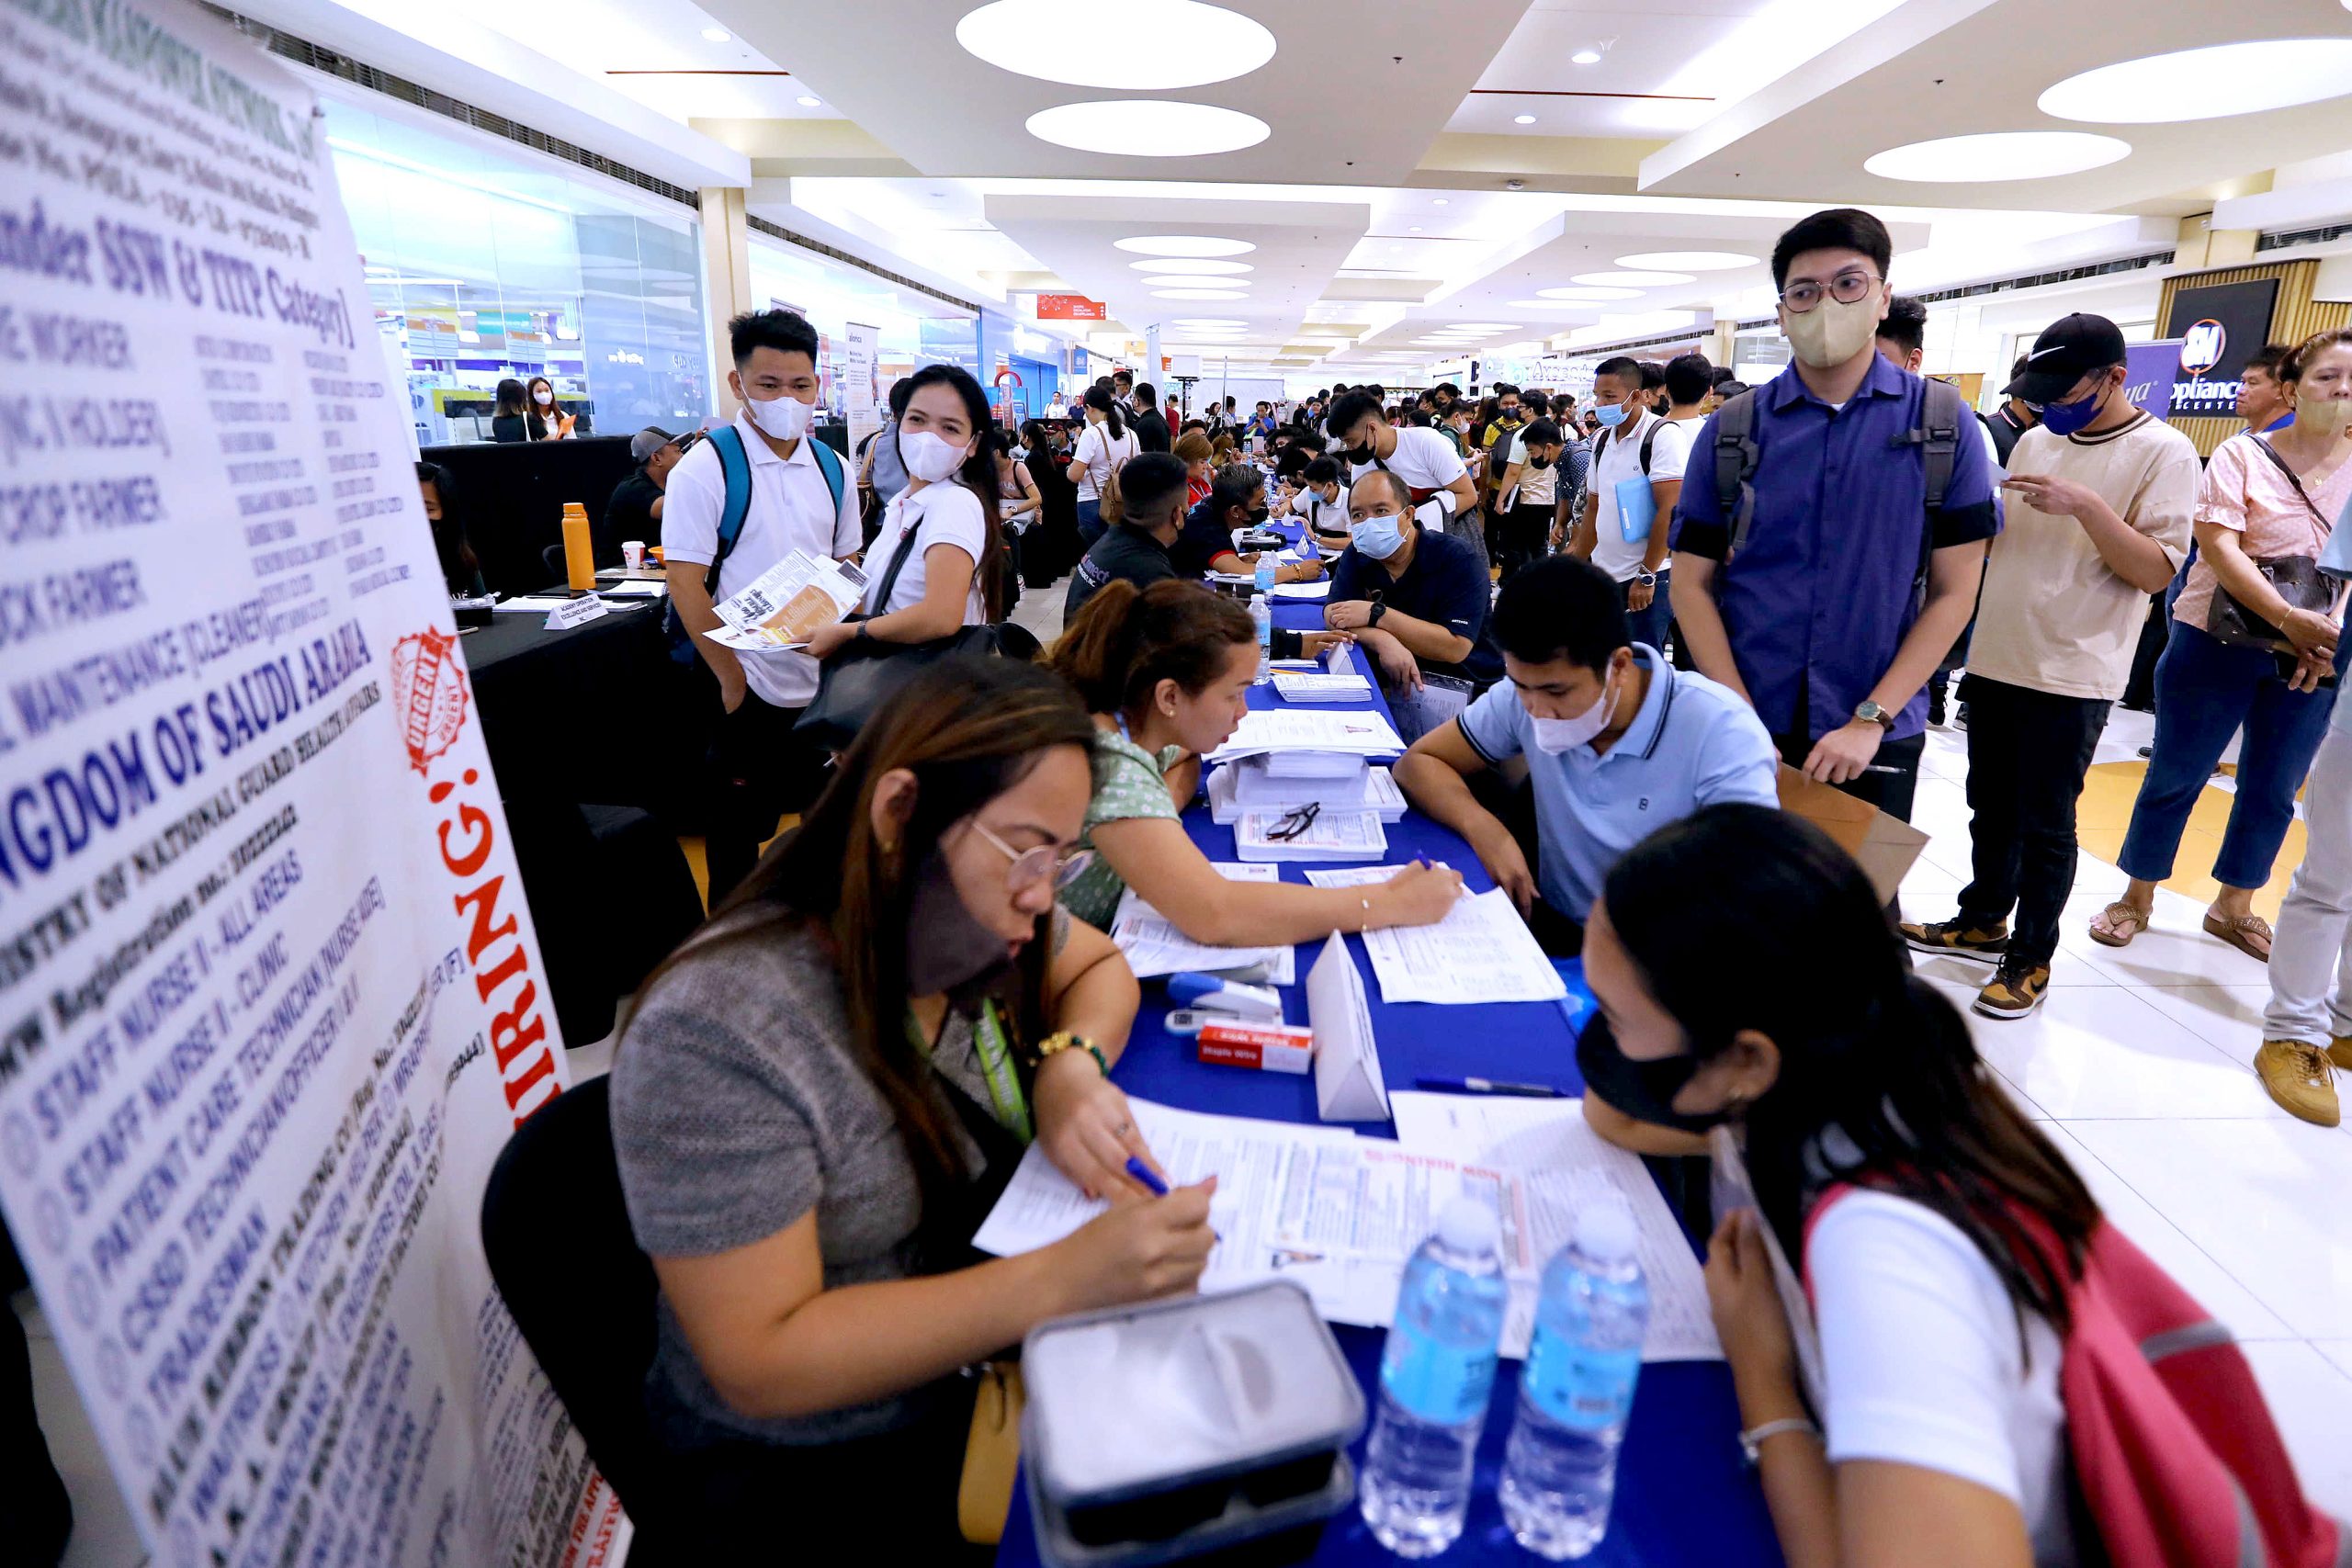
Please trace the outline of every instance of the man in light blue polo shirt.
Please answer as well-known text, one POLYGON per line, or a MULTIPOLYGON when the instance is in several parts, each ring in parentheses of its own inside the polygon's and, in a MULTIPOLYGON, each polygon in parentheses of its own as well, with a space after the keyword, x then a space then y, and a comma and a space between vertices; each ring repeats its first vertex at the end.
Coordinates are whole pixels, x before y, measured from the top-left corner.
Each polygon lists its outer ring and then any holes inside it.
POLYGON ((1450 722, 1420 738, 1396 768, 1396 780, 1415 806, 1464 835, 1498 885, 1512 894, 1545 950, 1564 956, 1580 950, 1583 923, 1614 861, 1651 831, 1708 805, 1727 801, 1778 805, 1776 749, 1754 709, 1731 690, 1705 677, 1674 671, 1657 649, 1632 643, 1616 584, 1582 558, 1560 555, 1528 567, 1505 584, 1490 622, 1508 676, 1450 722), (1474 793, 1470 780, 1517 757, 1525 758, 1533 806, 1538 869, 1532 876, 1520 839, 1474 793))

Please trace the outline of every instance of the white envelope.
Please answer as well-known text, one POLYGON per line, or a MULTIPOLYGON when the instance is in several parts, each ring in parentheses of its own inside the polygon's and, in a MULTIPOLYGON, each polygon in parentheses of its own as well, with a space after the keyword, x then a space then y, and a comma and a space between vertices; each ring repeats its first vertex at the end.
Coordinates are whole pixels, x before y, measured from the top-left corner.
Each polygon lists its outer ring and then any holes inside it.
POLYGON ((1377 1122, 1389 1120, 1390 1111, 1368 1010, 1365 988, 1341 935, 1334 931, 1311 967, 1305 986, 1314 1042, 1314 1068, 1319 1117, 1325 1122, 1377 1122))

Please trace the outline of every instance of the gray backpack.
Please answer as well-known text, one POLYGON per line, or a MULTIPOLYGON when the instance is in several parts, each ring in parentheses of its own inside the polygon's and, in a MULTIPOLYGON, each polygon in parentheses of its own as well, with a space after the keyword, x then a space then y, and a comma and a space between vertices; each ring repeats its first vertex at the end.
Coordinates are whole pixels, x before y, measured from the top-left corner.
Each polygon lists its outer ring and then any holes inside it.
MULTIPOLYGON (((1896 439, 1895 446, 1922 447, 1926 484, 1921 556, 1914 592, 1924 599, 1932 552, 1932 519, 1945 498, 1962 433, 1975 418, 1960 390, 1944 381, 1926 378, 1920 424, 1896 439)), ((1730 540, 1724 564, 1727 566, 1746 544, 1752 524, 1754 495, 1751 482, 1760 459, 1760 447, 1754 435, 1756 389, 1747 390, 1722 404, 1715 415, 1714 476, 1719 509, 1730 526, 1730 540)))

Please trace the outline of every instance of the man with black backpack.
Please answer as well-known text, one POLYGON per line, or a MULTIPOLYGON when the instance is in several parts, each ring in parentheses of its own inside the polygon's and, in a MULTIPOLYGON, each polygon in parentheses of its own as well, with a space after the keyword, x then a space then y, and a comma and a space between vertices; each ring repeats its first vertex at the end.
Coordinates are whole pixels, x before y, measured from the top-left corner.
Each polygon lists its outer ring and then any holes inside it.
POLYGON ((1668 530, 1680 491, 1696 424, 1665 420, 1648 407, 1642 364, 1623 355, 1604 362, 1597 371, 1592 397, 1603 427, 1594 443, 1584 504, 1568 552, 1588 559, 1616 581, 1634 642, 1655 649, 1665 648, 1671 614, 1668 560, 1668 530))
POLYGON ((739 316, 729 324, 734 366, 728 380, 741 411, 682 458, 667 478, 662 534, 677 652, 688 662, 697 655, 716 678, 723 711, 712 757, 718 788, 706 834, 709 899, 713 908, 754 864, 760 844, 775 834, 780 816, 808 805, 822 784, 827 757, 792 730, 820 684, 817 661, 798 652, 736 653, 704 636, 721 625, 713 604, 740 592, 797 548, 813 558, 854 556, 862 545, 856 494, 842 457, 812 434, 820 344, 815 329, 797 313, 778 310, 739 316))
POLYGON ((1970 411, 1955 388, 1909 376, 1878 355, 1874 332, 1888 310, 1891 239, 1880 220, 1856 209, 1815 212, 1781 235, 1771 257, 1781 325, 1794 359, 1771 381, 1726 403, 1703 424, 1693 456, 1699 481, 1683 485, 1674 523, 1672 609, 1701 671, 1748 696, 1790 763, 1907 820, 1924 742, 1927 682, 1970 617, 1996 520, 1992 467, 1970 411))

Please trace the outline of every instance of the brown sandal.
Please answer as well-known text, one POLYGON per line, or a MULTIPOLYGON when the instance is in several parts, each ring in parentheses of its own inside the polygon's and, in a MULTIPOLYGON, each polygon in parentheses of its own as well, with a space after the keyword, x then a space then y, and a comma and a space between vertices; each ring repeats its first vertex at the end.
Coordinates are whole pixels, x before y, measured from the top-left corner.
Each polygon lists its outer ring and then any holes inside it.
POLYGON ((2229 945, 2265 964, 2268 963, 2274 933, 2267 922, 2259 916, 2249 914, 2230 920, 2209 911, 2201 921, 2205 931, 2229 945))
POLYGON ((2150 925, 2150 916, 2125 901, 2118 900, 2109 905, 2089 922, 2089 934, 2094 941, 2109 947, 2123 948, 2150 925))

